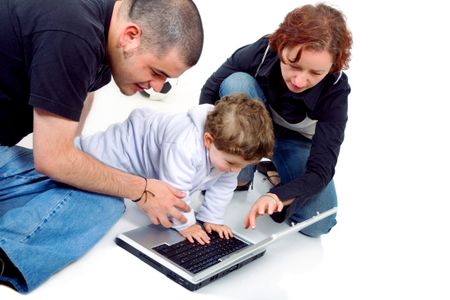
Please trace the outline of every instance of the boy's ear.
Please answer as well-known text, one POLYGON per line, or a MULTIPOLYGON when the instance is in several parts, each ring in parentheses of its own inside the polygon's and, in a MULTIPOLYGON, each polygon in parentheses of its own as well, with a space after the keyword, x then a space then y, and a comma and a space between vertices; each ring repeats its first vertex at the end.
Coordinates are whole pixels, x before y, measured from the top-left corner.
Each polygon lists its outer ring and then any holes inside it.
POLYGON ((214 141, 214 139, 210 133, 209 132, 205 132, 203 138, 205 147, 206 146, 209 150, 209 148, 214 141))
POLYGON ((124 49, 125 51, 129 51, 134 49, 138 47, 140 44, 142 32, 141 27, 133 23, 129 23, 123 30, 119 38, 119 47, 124 49))

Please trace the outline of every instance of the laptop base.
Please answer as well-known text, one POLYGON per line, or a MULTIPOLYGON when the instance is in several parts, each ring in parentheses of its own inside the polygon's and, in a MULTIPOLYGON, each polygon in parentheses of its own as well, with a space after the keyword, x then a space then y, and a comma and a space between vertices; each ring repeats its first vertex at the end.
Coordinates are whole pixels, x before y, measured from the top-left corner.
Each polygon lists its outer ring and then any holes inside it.
POLYGON ((126 250, 146 263, 165 275, 172 280, 189 290, 194 291, 224 276, 233 271, 234 271, 264 255, 266 250, 258 254, 240 262, 223 271, 208 278, 198 283, 193 283, 180 276, 174 272, 164 267, 159 263, 138 250, 126 243, 122 240, 118 238, 115 239, 116 244, 126 250))

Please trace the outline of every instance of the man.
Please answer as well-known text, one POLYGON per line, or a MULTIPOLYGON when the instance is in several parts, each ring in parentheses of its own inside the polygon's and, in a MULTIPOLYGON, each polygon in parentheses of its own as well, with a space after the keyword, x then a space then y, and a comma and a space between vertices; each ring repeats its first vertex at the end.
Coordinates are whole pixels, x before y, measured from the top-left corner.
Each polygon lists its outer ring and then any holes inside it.
POLYGON ((149 88, 159 91, 168 77, 177 77, 198 61, 203 45, 203 30, 198 10, 191 0, 103 0, 55 1, 51 0, 33 1, 5 0, 0 3, 0 120, 0 282, 24 293, 31 291, 53 274, 88 251, 122 215, 124 208, 121 198, 137 200, 145 195, 147 200, 136 202, 153 222, 169 228, 172 224, 167 217, 171 216, 182 222, 186 221, 180 211, 189 211, 189 207, 182 201, 184 194, 161 181, 139 177, 110 168, 74 147, 73 140, 80 128, 79 122, 84 100, 90 93, 110 82, 111 75, 123 94, 130 95, 149 88), (33 131, 33 151, 13 145, 33 131))

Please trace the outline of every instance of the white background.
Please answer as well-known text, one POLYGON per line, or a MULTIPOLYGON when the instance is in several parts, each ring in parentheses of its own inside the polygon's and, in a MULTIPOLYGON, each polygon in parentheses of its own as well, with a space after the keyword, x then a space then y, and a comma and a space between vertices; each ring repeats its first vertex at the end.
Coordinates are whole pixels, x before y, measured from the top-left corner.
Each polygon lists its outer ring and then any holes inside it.
MULTIPOLYGON (((335 178, 340 203, 337 225, 330 234, 319 239, 312 239, 296 234, 270 246, 262 258, 196 292, 189 292, 114 244, 114 237, 122 232, 147 223, 146 218, 132 205, 128 205, 127 213, 94 249, 81 259, 57 274, 35 291, 28 295, 27 299, 152 299, 164 297, 171 299, 388 299, 449 299, 448 274, 450 267, 448 183, 449 176, 448 109, 449 31, 450 25, 448 12, 444 7, 444 1, 383 1, 336 1, 328 3, 344 11, 354 36, 353 55, 348 75, 352 89, 349 101, 349 120, 335 178)), ((111 123, 123 120, 133 108, 145 106, 167 110, 184 110, 197 103, 201 87, 210 74, 238 47, 253 42, 263 35, 272 32, 290 10, 308 2, 285 0, 278 1, 258 0, 196 0, 205 26, 205 46, 200 62, 180 78, 172 94, 161 102, 150 101, 138 95, 125 98, 112 83, 99 91, 84 133, 90 133, 104 129, 111 123)), ((238 232, 243 232, 242 219, 253 200, 268 187, 266 183, 257 175, 255 191, 237 194, 227 213, 228 220, 238 232)), ((256 239, 281 228, 267 219, 261 219, 255 232, 246 234, 256 239)), ((5 287, 0 287, 0 299, 24 299, 20 295, 5 287)), ((29 145, 29 139, 22 144, 29 145)))

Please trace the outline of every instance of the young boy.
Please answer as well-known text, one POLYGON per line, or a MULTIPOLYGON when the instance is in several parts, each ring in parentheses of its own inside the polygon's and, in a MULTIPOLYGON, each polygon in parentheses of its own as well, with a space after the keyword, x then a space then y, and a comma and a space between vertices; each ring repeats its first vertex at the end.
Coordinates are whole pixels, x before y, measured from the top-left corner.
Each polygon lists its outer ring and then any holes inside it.
MULTIPOLYGON (((207 233, 196 223, 196 219, 204 222, 203 226, 208 233, 215 231, 221 237, 229 238, 232 234, 231 229, 224 224, 225 209, 232 197, 237 184, 237 175, 241 169, 251 163, 256 163, 263 157, 271 157, 274 144, 272 121, 263 104, 257 100, 253 100, 241 93, 221 98, 215 105, 205 104, 194 107, 187 112, 179 113, 160 112, 148 109, 138 109, 133 111, 124 123, 113 125, 105 131, 86 137, 81 137, 76 140, 77 147, 112 167, 148 178, 155 178, 166 182, 186 193, 185 201, 189 202, 189 197, 194 191, 205 190, 205 198, 196 216, 193 211, 184 214, 188 221, 182 225, 173 218, 174 228, 191 242, 208 243, 210 239, 207 233)), ((136 202, 146 201, 146 196, 136 202)))

